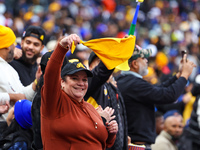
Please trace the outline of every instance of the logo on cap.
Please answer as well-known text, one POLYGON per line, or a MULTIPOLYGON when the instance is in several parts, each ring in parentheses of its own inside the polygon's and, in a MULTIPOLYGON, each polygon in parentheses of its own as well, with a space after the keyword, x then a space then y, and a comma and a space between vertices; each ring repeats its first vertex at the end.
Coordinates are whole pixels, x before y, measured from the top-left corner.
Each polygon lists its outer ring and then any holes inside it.
POLYGON ((24 37, 26 33, 26 31, 24 31, 22 36, 24 37))
POLYGON ((81 62, 76 65, 77 68, 81 68, 81 67, 85 69, 85 68, 81 62))
POLYGON ((69 62, 71 63, 75 62, 79 62, 79 60, 77 59, 70 59, 69 62))
POLYGON ((40 41, 41 39, 43 42, 44 38, 44 35, 41 35, 40 37, 40 41))

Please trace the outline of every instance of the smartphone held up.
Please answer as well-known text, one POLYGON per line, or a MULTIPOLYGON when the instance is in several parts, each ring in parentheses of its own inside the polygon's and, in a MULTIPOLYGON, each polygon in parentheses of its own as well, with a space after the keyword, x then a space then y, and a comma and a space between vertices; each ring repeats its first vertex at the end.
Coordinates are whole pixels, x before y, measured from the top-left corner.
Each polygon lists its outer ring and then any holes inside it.
MULTIPOLYGON (((182 58, 183 60, 184 54, 187 54, 187 50, 182 50, 181 52, 182 58)), ((187 59, 186 60, 187 62, 187 59)))

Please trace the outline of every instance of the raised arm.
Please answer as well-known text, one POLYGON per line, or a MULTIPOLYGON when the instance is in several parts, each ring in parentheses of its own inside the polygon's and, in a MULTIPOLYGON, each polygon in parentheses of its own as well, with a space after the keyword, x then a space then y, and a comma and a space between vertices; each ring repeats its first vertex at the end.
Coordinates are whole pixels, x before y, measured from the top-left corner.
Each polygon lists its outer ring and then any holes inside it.
POLYGON ((133 90, 136 90, 131 92, 133 93, 138 93, 138 100, 144 100, 145 103, 151 103, 153 102, 155 104, 167 104, 171 102, 174 102, 183 92, 188 79, 193 69, 196 65, 192 62, 190 60, 186 60, 186 54, 185 54, 182 61, 180 65, 180 72, 179 76, 176 77, 179 78, 166 87, 161 87, 153 86, 147 83, 144 81, 140 82, 145 84, 133 85, 138 87, 139 88, 133 90), (148 99, 145 99, 145 97, 148 97, 148 99), (144 92, 145 91, 147 92, 144 92), (140 93, 142 94, 139 94, 140 93))
POLYGON ((90 78, 88 81, 88 88, 87 92, 85 96, 85 100, 87 100, 91 95, 93 93, 99 88, 108 80, 114 69, 110 70, 108 70, 104 64, 102 64, 104 63, 100 61, 100 63, 92 70, 93 76, 93 78, 90 78))
POLYGON ((55 50, 51 56, 49 61, 48 62, 45 70, 44 79, 44 85, 41 92, 42 96, 42 100, 41 102, 43 114, 48 113, 50 113, 49 110, 54 109, 54 110, 58 107, 56 107, 59 102, 58 100, 61 93, 61 67, 63 63, 64 58, 67 51, 71 48, 73 42, 74 40, 75 45, 79 43, 80 42, 80 38, 75 34, 72 34, 66 37, 65 37, 60 41, 55 50))

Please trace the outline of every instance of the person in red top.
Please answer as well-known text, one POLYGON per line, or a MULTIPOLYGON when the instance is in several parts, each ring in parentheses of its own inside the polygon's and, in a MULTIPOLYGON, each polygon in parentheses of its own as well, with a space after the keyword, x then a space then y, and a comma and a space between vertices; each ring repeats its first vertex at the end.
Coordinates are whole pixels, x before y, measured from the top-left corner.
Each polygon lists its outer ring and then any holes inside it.
POLYGON ((67 63, 61 71, 61 67, 66 53, 70 48, 74 40, 75 45, 80 42, 80 38, 76 34, 72 34, 67 37, 65 37, 60 41, 47 64, 45 71, 44 78, 44 84, 41 91, 42 98, 41 103, 41 133, 43 145, 43 150, 56 150, 54 149, 63 150, 79 150, 77 149, 86 150, 90 149, 95 150, 104 150, 108 147, 111 147, 114 143, 118 129, 118 125, 116 121, 112 120, 107 122, 105 126, 101 118, 101 117, 92 105, 84 101, 83 97, 85 96, 88 86, 88 77, 92 77, 92 73, 80 62, 67 63))

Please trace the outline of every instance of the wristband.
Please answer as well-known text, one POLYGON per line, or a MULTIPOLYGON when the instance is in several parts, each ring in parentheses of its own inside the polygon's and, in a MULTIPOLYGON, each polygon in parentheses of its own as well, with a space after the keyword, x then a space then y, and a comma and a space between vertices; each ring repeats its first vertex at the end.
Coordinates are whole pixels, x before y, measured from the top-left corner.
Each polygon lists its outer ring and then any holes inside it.
POLYGON ((34 80, 35 85, 37 85, 38 81, 37 83, 37 79, 34 80))

